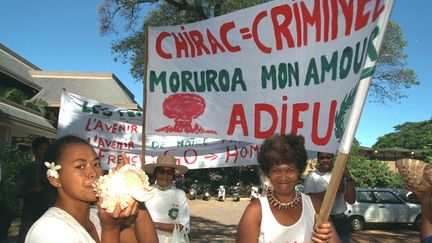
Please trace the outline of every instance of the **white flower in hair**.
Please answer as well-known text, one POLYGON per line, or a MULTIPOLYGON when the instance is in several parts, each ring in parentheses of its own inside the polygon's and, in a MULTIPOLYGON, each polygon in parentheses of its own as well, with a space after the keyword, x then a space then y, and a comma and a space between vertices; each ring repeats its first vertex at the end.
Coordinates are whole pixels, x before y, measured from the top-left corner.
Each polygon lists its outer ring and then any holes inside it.
POLYGON ((57 165, 53 162, 49 163, 51 162, 46 162, 44 163, 47 168, 48 168, 47 173, 47 177, 53 177, 57 179, 59 178, 59 174, 58 174, 57 170, 61 169, 61 166, 59 165, 57 165))
POLYGON ((131 165, 127 164, 116 171, 110 170, 108 175, 102 176, 96 181, 93 184, 93 188, 95 192, 96 196, 104 198, 100 208, 104 208, 109 213, 113 212, 118 202, 122 210, 135 200, 142 202, 149 200, 154 194, 153 188, 149 186, 148 176, 143 170, 131 165))

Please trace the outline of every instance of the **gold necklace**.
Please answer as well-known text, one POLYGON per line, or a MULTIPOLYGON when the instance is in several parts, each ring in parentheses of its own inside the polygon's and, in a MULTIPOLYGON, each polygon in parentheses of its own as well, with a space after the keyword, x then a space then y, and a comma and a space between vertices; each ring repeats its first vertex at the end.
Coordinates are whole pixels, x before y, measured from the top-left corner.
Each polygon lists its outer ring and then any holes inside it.
POLYGON ((292 208, 299 204, 301 199, 301 195, 299 192, 295 192, 295 196, 294 196, 293 200, 287 203, 283 203, 276 199, 273 193, 273 190, 268 190, 267 194, 266 195, 269 202, 269 204, 270 204, 280 210, 281 209, 287 210, 290 208, 292 208))

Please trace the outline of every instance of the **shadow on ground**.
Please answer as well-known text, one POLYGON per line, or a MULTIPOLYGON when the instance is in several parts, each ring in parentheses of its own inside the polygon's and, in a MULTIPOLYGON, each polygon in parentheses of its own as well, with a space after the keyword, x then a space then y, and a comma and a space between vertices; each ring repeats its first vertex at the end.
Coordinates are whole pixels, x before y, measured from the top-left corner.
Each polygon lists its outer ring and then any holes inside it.
POLYGON ((351 243, 379 242, 382 243, 401 243, 399 242, 408 243, 419 243, 419 238, 420 232, 411 228, 407 225, 382 224, 382 225, 376 224, 378 225, 368 225, 365 229, 361 231, 353 232, 351 236, 351 243))
MULTIPOLYGON (((371 242, 376 243, 419 243, 419 231, 414 230, 406 225, 397 225, 387 224, 385 225, 373 225, 369 226, 364 230, 352 233, 351 238, 351 243, 367 243, 371 242)), ((235 242, 237 225, 227 225, 214 221, 200 217, 191 216, 191 231, 189 236, 191 243, 197 243, 212 242, 216 243, 227 242, 235 242)))
POLYGON ((189 234, 189 238, 191 243, 197 243, 212 242, 216 243, 223 242, 235 242, 236 235, 237 225, 225 225, 218 222, 203 218, 191 216, 191 231, 189 234))

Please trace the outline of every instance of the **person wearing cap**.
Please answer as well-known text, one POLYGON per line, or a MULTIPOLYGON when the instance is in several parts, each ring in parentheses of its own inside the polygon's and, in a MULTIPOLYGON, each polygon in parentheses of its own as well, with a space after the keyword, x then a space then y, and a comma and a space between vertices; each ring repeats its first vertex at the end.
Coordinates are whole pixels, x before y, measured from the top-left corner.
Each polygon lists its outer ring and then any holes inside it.
POLYGON ((143 165, 146 173, 155 177, 155 183, 151 186, 155 187, 155 194, 151 199, 146 202, 146 206, 153 220, 157 233, 160 242, 166 242, 171 236, 176 224, 180 227, 180 231, 185 227, 188 234, 190 227, 190 219, 189 208, 186 195, 184 191, 176 188, 174 180, 175 175, 184 175, 188 170, 187 166, 178 165, 176 160, 173 156, 165 155, 163 156, 159 156, 156 163, 148 164, 143 165))

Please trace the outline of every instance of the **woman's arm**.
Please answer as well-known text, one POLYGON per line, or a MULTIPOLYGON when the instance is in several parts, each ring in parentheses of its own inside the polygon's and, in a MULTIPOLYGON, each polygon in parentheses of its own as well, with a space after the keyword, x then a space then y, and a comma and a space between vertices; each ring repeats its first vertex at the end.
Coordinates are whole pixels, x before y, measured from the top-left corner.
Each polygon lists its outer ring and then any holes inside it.
POLYGON ((145 203, 141 203, 139 212, 135 222, 135 234, 139 243, 149 243, 158 242, 158 238, 156 232, 155 226, 149 213, 147 209, 144 204, 145 203))
POLYGON ((255 200, 248 205, 244 212, 237 228, 236 243, 252 243, 257 242, 260 234, 261 216, 261 206, 259 200, 255 200))
POLYGON ((425 192, 420 192, 413 190, 409 188, 416 196, 419 200, 421 205, 421 221, 420 236, 421 242, 425 242, 425 238, 429 236, 432 236, 432 215, 431 202, 430 198, 432 193, 430 190, 425 192))

